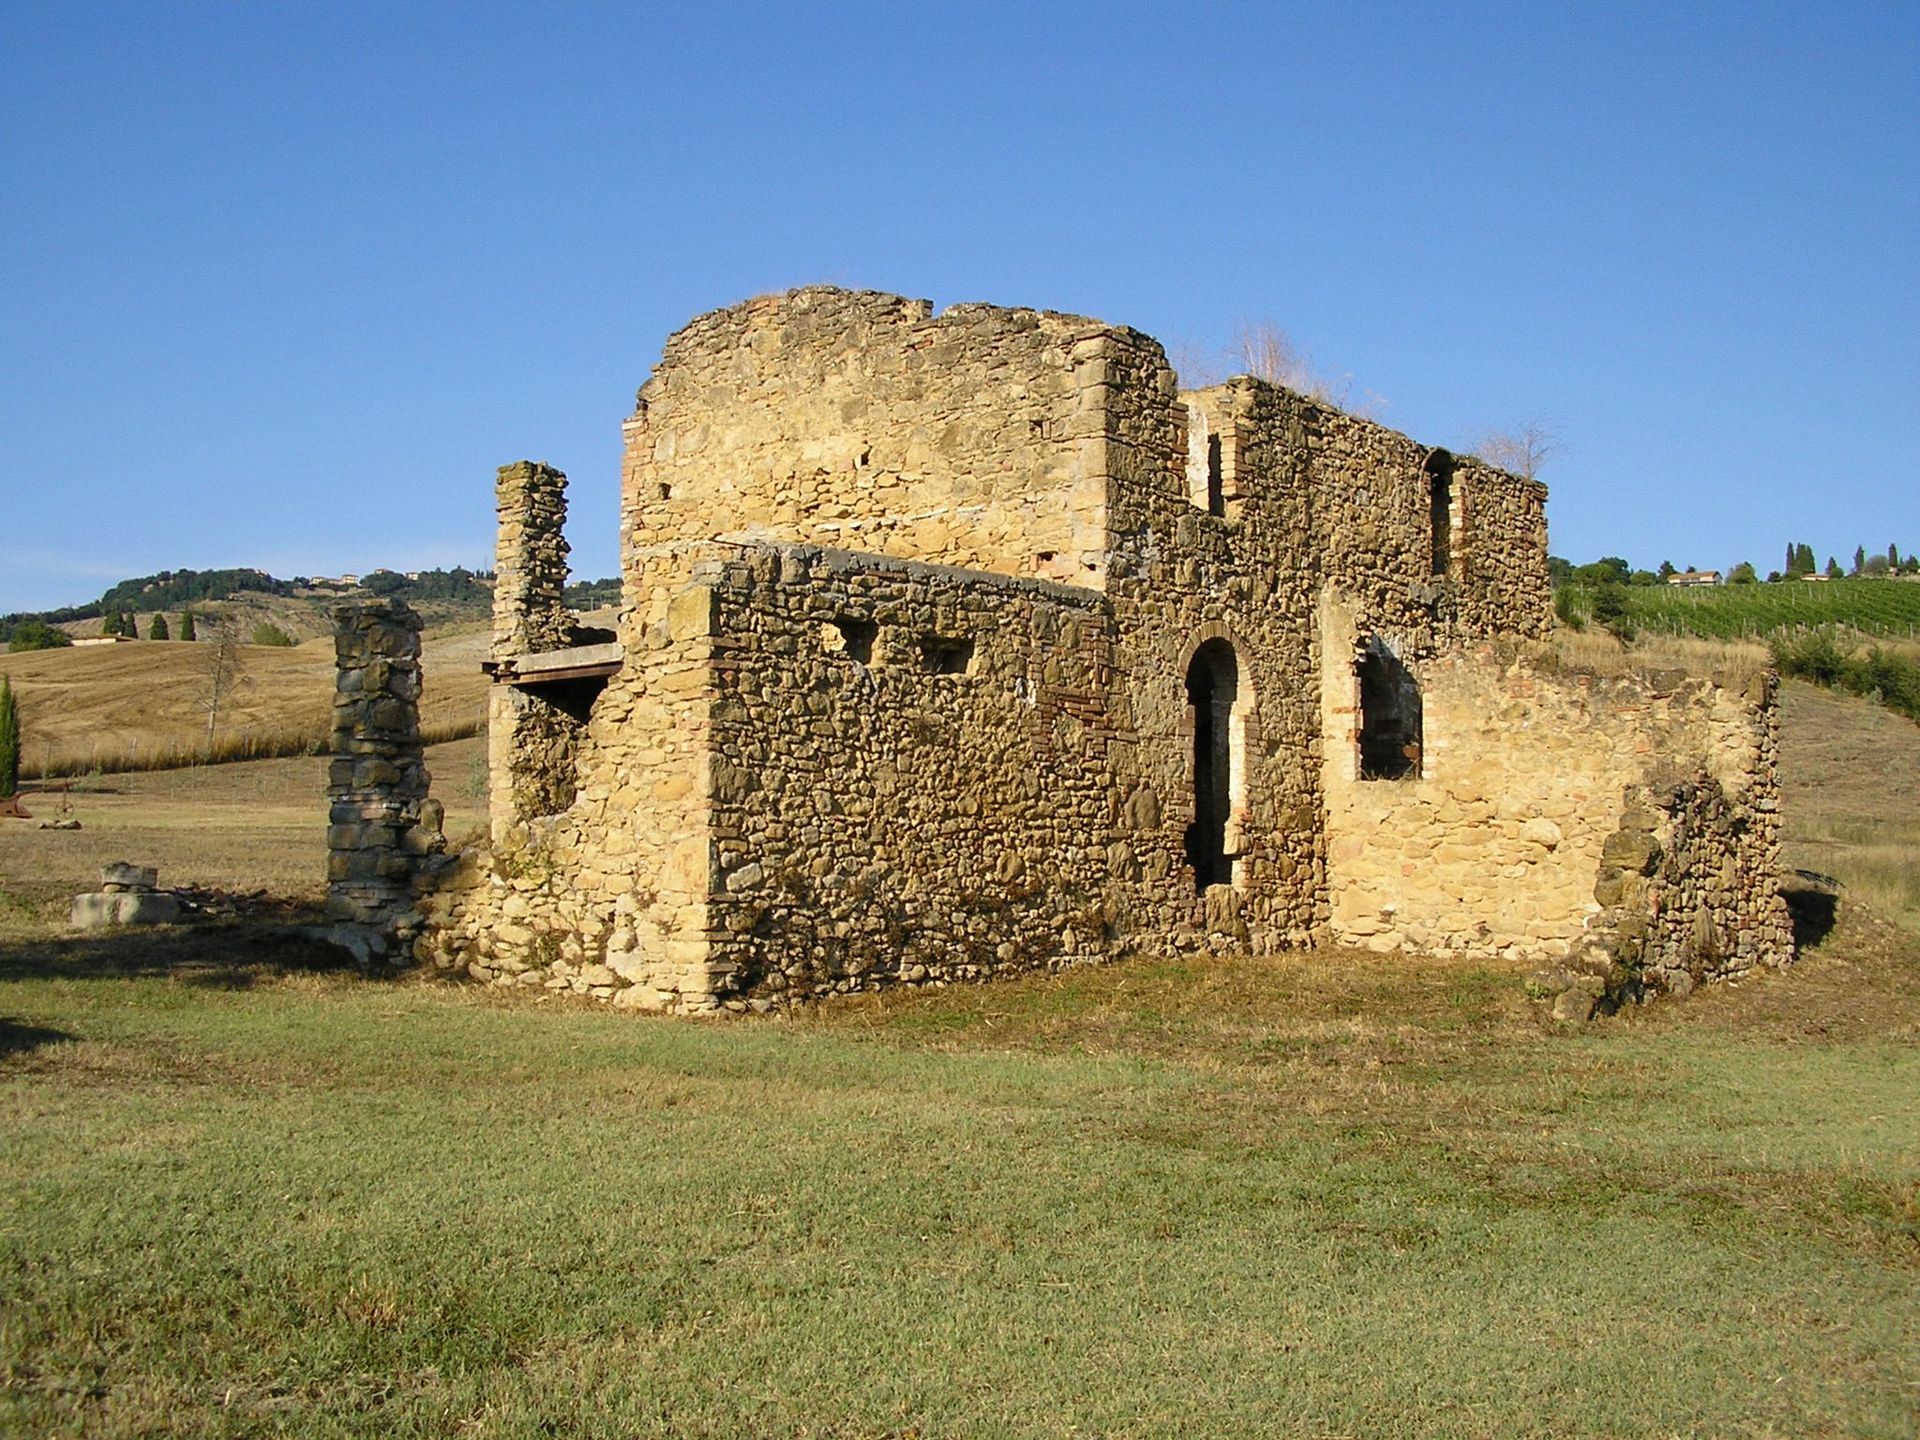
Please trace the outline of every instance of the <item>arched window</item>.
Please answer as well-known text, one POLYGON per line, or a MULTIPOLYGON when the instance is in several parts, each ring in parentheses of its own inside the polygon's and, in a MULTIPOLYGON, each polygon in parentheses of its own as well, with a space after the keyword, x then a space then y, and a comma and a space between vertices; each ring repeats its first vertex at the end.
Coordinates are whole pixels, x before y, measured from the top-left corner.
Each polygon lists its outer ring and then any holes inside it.
POLYGON ((1198 894, 1212 885, 1233 883, 1233 865, 1240 848, 1233 821, 1244 786, 1244 718, 1239 709, 1239 667, 1232 645, 1216 637, 1203 643, 1194 653, 1185 678, 1192 718, 1193 746, 1194 819, 1186 834, 1186 849, 1198 894))
POLYGON ((1356 668, 1360 716, 1358 739, 1358 770, 1361 780, 1418 779, 1422 772, 1423 721, 1420 689, 1413 674, 1377 637, 1370 642, 1356 668))

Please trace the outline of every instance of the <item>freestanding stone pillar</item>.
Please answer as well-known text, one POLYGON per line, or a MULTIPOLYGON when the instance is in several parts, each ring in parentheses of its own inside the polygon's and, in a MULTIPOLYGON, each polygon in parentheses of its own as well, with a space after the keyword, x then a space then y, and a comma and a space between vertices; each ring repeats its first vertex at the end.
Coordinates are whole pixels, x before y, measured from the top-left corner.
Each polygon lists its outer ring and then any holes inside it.
POLYGON ((337 671, 329 778, 329 918, 335 922, 334 937, 364 963, 393 954, 404 956, 420 918, 414 904, 413 879, 423 859, 445 845, 434 814, 422 825, 423 809, 437 809, 427 798, 430 781, 418 726, 418 701, 421 691, 419 616, 397 599, 338 606, 334 611, 337 671))
POLYGON ((495 568, 493 658, 498 659, 561 648, 569 643, 571 619, 564 603, 569 547, 564 537, 567 476, 543 462, 521 461, 498 468, 496 483, 498 533, 495 568))

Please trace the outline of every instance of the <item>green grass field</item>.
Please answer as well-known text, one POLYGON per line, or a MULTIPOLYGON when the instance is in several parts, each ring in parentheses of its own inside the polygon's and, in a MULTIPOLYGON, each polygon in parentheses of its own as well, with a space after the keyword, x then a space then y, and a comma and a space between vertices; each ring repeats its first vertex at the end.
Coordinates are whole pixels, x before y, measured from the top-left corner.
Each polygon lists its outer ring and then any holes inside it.
POLYGON ((111 944, 62 942, 9 950, 0 1204, 0 1429, 23 1435, 1815 1435, 1911 1436, 1920 1413, 1920 965, 1866 946, 1726 998, 1564 1037, 1541 1031, 1506 973, 1342 955, 1112 967, 1068 977, 838 1006, 801 1022, 686 1025, 571 1005, 506 1006, 469 991, 299 973, 297 946, 246 959, 213 940, 180 940, 160 975, 132 979, 111 944))
MULTIPOLYGON (((1911 880, 1920 742, 1912 724, 1858 701, 1790 684, 1783 716, 1787 858, 1848 880, 1839 927, 1791 969, 1559 1033, 1540 1019, 1512 967, 1338 952, 1104 966, 1018 982, 852 998, 792 1019, 692 1024, 430 983, 363 981, 293 930, 252 922, 93 937, 62 934, 59 901, 106 858, 157 860, 164 882, 221 880, 312 901, 323 857, 318 762, 281 761, 119 777, 68 797, 82 831, 0 826, 0 1434, 30 1436, 1587 1436, 1910 1437, 1920 1432, 1920 938, 1911 880)), ((478 760, 471 740, 429 756, 452 799, 478 760)))

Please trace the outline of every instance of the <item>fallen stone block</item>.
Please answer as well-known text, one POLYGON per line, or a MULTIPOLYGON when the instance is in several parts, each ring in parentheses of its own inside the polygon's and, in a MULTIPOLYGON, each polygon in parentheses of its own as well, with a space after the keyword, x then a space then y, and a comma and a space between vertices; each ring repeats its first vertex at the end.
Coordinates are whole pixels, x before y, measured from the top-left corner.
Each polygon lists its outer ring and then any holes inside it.
POLYGON ((71 924, 82 929, 102 929, 120 926, 168 924, 177 922, 181 914, 179 902, 173 894, 162 892, 123 892, 81 894, 72 901, 71 924))

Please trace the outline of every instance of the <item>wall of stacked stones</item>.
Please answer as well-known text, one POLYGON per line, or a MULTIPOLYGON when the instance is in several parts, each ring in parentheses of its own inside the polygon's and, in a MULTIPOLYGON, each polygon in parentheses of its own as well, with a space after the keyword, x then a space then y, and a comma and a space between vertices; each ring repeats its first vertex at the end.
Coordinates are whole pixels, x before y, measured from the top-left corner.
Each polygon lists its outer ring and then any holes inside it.
MULTIPOLYGON (((574 623, 564 601, 570 547, 564 537, 566 476, 552 466, 523 460, 499 468, 496 479, 497 532, 491 656, 497 662, 568 645, 574 623)), ((582 724, 550 695, 504 685, 494 687, 489 699, 489 820, 496 839, 519 818, 562 811, 572 801, 582 724)))
POLYGON ((405 603, 388 600, 343 606, 335 609, 336 682, 328 777, 328 916, 334 921, 367 929, 371 937, 403 932, 410 939, 417 922, 414 881, 425 857, 443 847, 418 727, 418 701, 423 689, 419 661, 421 620, 405 603))
POLYGON ((717 652, 713 709, 714 949, 728 1003, 767 1003, 895 982, 977 978, 1104 957, 1119 947, 1108 847, 1115 820, 1114 750, 1126 747, 1113 728, 1110 618, 1097 592, 807 547, 764 547, 740 553, 715 586, 717 652))
POLYGON ((1416 663, 1424 707, 1423 756, 1417 779, 1360 780, 1354 743, 1359 711, 1349 669, 1337 657, 1354 621, 1329 602, 1323 695, 1328 739, 1324 775, 1331 938, 1379 951, 1408 947, 1532 961, 1619 954, 1638 973, 1691 967, 1698 977, 1792 954, 1779 894, 1772 699, 1763 681, 1747 688, 1681 679, 1558 674, 1511 643, 1457 650, 1416 663))
MULTIPOLYGON (((709 583, 720 562, 691 551, 681 558, 681 583, 658 620, 629 635, 625 665, 597 698, 574 746, 572 797, 557 813, 514 812, 487 850, 467 855, 425 899, 436 924, 419 951, 436 965, 496 984, 573 990, 660 1008, 708 1008, 713 987, 707 911, 712 840, 707 798, 712 782, 707 747, 714 647, 709 583)), ((512 755, 495 753, 490 783, 496 789, 514 784, 512 755)), ((512 703, 506 686, 497 686, 495 706, 512 703)))
POLYGON ((631 605, 654 589, 648 558, 664 546, 717 538, 806 543, 1080 584, 1097 584, 1105 556, 1096 407, 1080 392, 1070 353, 1077 337, 1103 329, 1097 322, 1031 311, 959 304, 935 317, 926 301, 816 287, 768 297, 702 317, 671 337, 626 426, 621 549, 631 605))
POLYGON ((1709 690, 1673 675, 1651 677, 1654 691, 1696 692, 1695 705, 1708 705, 1710 761, 1704 766, 1664 763, 1653 765, 1645 783, 1630 793, 1618 827, 1604 844, 1593 896, 1604 907, 1589 927, 1590 960, 1606 963, 1608 980, 1623 994, 1641 990, 1686 994, 1698 983, 1744 974, 1757 964, 1780 965, 1793 955, 1792 923, 1779 883, 1777 675, 1767 673, 1709 690))
POLYGON ((1267 430, 1249 421, 1271 398, 1246 385, 1219 387, 1199 399, 1180 396, 1158 343, 1132 332, 1114 332, 1082 347, 1107 397, 1109 560, 1107 591, 1116 616, 1117 655, 1134 735, 1134 775, 1123 803, 1134 895, 1130 926, 1142 948, 1250 946, 1261 951, 1308 939, 1318 918, 1320 847, 1315 770, 1317 714, 1312 704, 1311 558, 1301 490, 1264 481, 1285 462, 1267 430), (1246 711, 1235 767, 1244 784, 1243 807, 1231 826, 1232 885, 1199 894, 1185 840, 1195 816, 1196 760, 1187 678, 1197 648, 1215 639, 1231 645, 1238 674, 1236 705, 1246 711), (1197 486, 1187 467, 1190 403, 1202 403, 1211 429, 1239 437, 1229 465, 1227 514, 1209 513, 1203 476, 1197 486))

